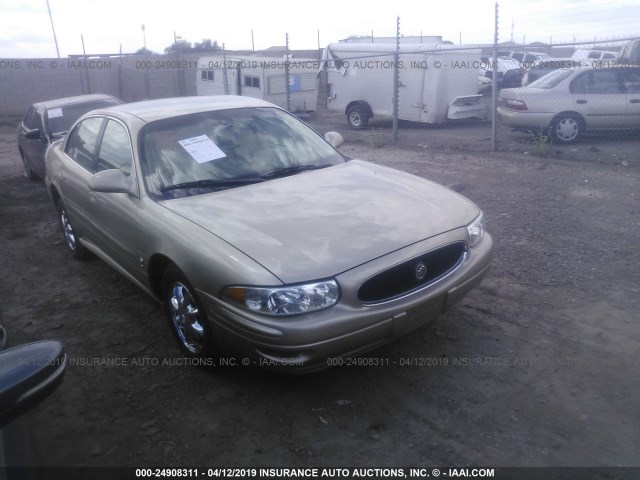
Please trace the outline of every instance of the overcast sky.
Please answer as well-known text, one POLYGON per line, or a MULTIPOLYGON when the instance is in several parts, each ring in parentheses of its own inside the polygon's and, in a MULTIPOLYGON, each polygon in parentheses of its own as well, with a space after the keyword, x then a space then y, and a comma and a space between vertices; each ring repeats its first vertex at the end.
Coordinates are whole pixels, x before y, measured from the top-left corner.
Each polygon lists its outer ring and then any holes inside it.
MULTIPOLYGON (((285 44, 285 33, 289 33, 290 49, 310 49, 318 47, 318 31, 321 45, 355 35, 395 36, 396 17, 400 15, 402 35, 437 35, 457 43, 492 43, 495 0, 394 1, 322 0, 316 2, 272 0, 267 1, 247 0, 213 1, 179 0, 164 2, 145 0, 49 0, 61 57, 82 53, 81 34, 88 54, 109 53, 133 53, 144 45, 142 27, 144 23, 147 49, 160 53, 172 43, 174 33, 191 42, 198 42, 207 37, 232 50, 251 49, 253 32, 256 50, 285 44)), ((640 36, 640 0, 505 0, 500 2, 500 42, 512 39, 518 42, 527 41, 557 42, 640 36)), ((56 57, 56 50, 46 0, 0 0, 0 58, 56 57)))

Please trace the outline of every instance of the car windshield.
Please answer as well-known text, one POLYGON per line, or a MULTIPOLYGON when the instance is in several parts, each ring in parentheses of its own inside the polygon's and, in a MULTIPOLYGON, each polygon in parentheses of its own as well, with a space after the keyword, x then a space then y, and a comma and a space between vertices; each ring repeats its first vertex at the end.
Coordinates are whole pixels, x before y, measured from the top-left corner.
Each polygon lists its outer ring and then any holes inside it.
POLYGON ((550 72, 537 80, 528 85, 528 87, 540 88, 545 89, 549 89, 553 88, 566 78, 571 75, 573 71, 569 69, 559 69, 550 72))
POLYGON ((260 182, 339 164, 345 161, 338 152, 306 125, 282 110, 270 107, 221 110, 171 118, 148 124, 141 132, 141 164, 144 181, 150 196, 157 200, 188 196, 260 182))
POLYGON ((89 102, 69 105, 60 107, 47 109, 45 123, 47 131, 50 135, 67 132, 79 117, 92 110, 120 104, 117 99, 107 99, 101 100, 97 100, 89 102))

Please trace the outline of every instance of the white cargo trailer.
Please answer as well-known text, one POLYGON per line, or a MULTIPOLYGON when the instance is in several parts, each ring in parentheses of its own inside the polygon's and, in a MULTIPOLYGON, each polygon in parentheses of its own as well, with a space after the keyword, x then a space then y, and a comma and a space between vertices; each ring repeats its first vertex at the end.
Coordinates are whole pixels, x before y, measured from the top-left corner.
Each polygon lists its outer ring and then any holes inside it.
MULTIPOLYGON (((401 44, 399 50, 399 94, 398 119, 429 123, 443 123, 448 120, 478 117, 483 118, 486 114, 486 106, 481 102, 482 96, 478 94, 478 69, 481 64, 481 51, 477 49, 463 49, 446 44, 401 44)), ((327 71, 327 106, 329 110, 344 112, 351 127, 364 129, 372 116, 392 117, 393 113, 394 59, 395 45, 383 44, 362 44, 332 43, 324 51, 320 69, 327 71)))
MULTIPOLYGON (((287 96, 285 62, 285 58, 242 56, 213 57, 203 57, 198 60, 198 67, 196 85, 198 95, 241 95, 265 100, 287 109, 287 96)), ((315 59, 291 58, 288 60, 289 74, 290 110, 294 112, 316 111, 317 102, 317 73, 319 62, 315 59)))

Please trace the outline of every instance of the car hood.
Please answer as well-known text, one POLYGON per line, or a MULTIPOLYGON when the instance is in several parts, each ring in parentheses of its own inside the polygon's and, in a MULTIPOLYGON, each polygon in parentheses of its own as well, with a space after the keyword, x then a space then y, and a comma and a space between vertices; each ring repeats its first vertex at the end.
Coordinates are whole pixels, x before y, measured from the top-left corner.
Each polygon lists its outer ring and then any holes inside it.
POLYGON ((341 165, 224 191, 160 202, 167 208, 224 240, 258 262, 285 283, 291 283, 331 277, 386 254, 430 237, 469 224, 480 211, 471 201, 442 186, 406 173, 360 161, 354 160, 341 165))

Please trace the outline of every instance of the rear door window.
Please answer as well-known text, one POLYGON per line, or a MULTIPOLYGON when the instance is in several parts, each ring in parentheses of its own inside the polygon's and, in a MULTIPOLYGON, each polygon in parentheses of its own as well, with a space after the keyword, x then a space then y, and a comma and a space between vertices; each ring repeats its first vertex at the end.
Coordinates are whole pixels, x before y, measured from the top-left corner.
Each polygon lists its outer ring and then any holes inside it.
POLYGON ((624 85, 627 92, 635 94, 640 93, 640 69, 632 68, 634 69, 626 69, 622 71, 624 81, 624 85))

